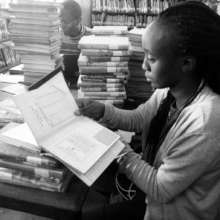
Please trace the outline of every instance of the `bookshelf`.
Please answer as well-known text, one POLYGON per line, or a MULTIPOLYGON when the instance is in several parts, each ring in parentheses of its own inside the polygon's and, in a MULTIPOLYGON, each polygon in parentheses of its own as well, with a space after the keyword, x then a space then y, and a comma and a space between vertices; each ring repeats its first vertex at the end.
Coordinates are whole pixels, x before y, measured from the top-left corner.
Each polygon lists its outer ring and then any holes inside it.
POLYGON ((163 10, 179 1, 180 0, 109 0, 111 1, 103 0, 92 0, 92 26, 99 25, 119 25, 133 27, 137 26, 138 27, 144 27, 154 19, 157 14, 163 10))
POLYGON ((93 26, 98 25, 116 25, 129 26, 133 27, 135 24, 135 1, 133 0, 108 0, 110 1, 104 0, 92 0, 92 24, 93 26))
POLYGON ((18 65, 19 61, 18 56, 17 56, 13 47, 14 47, 14 45, 9 36, 9 34, 7 28, 7 23, 6 19, 0 18, 0 73, 2 73, 6 72, 11 68, 14 66, 18 65))

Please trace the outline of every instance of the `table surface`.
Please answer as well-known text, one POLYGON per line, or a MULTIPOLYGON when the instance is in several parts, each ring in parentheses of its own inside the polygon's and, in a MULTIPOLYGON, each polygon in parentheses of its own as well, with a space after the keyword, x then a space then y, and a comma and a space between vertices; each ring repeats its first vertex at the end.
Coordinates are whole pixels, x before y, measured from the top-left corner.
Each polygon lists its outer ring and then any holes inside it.
POLYGON ((22 211, 41 216, 48 217, 54 219, 65 219, 72 219, 70 220, 80 219, 81 215, 81 211, 82 207, 87 195, 88 187, 79 180, 74 179, 71 184, 68 191, 63 193, 57 192, 52 192, 26 187, 13 185, 4 183, 0 183, 0 206, 6 208, 22 211))
MULTIPOLYGON (((65 219, 72 219, 70 220, 80 219, 81 215, 81 210, 87 194, 88 188, 85 184, 75 177, 73 179, 68 189, 68 191, 64 192, 51 192, 43 190, 26 187, 22 186, 18 186, 5 183, 0 183, 0 206, 6 208, 22 211, 41 216, 48 217, 54 219, 65 219)), ((10 97, 13 95, 5 92, 0 91, 0 101, 10 97)), ((0 82, 0 89, 12 84, 10 84, 0 82)))

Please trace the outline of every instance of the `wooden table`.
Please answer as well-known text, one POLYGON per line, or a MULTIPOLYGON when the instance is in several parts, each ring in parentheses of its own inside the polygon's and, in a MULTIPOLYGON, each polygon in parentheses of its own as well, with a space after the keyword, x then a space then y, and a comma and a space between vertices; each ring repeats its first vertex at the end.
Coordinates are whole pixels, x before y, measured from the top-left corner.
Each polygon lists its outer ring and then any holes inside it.
POLYGON ((11 209, 19 211, 27 212, 33 214, 58 220, 64 219, 67 220, 76 220, 81 219, 81 210, 87 195, 88 187, 81 182, 77 179, 74 179, 68 191, 64 193, 55 192, 51 192, 32 188, 13 185, 4 183, 0 183, 0 206, 2 207, 11 209))

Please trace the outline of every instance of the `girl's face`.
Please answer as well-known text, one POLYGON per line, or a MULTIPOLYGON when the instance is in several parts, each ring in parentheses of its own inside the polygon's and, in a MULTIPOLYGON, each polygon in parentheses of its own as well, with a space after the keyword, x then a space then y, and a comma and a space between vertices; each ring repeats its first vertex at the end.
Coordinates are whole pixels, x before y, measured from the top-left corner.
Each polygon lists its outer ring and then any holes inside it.
POLYGON ((142 46, 145 52, 145 56, 143 64, 143 68, 146 72, 145 73, 146 78, 151 84, 153 88, 175 87, 181 79, 182 73, 181 69, 182 65, 182 61, 180 57, 175 56, 174 50, 173 50, 175 42, 175 38, 172 32, 154 22, 146 28, 145 32, 142 39, 142 46))
POLYGON ((78 20, 72 15, 71 11, 63 8, 61 11, 60 16, 62 29, 65 35, 69 36, 73 36, 78 35, 79 30, 79 26, 80 20, 78 20))

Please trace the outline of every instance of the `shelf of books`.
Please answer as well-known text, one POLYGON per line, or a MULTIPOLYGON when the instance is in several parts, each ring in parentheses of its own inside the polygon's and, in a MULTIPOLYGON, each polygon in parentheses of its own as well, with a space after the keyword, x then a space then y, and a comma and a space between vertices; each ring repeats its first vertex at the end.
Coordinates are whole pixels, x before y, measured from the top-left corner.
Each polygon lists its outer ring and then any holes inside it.
POLYGON ((13 41, 14 41, 15 45, 16 52, 20 55, 21 61, 24 65, 24 82, 29 83, 33 83, 37 81, 44 76, 54 70, 55 66, 55 61, 59 55, 60 41, 60 24, 59 17, 58 4, 54 2, 48 1, 39 1, 35 0, 31 1, 25 0, 19 0, 14 3, 9 3, 9 10, 12 18, 9 27, 9 31, 13 41))
POLYGON ((92 25, 116 25, 116 26, 120 25, 125 26, 123 25, 130 26, 134 26, 135 24, 135 9, 134 0, 113 0, 109 1, 105 0, 93 0, 92 3, 92 25))
POLYGON ((6 20, 2 18, 0 18, 0 73, 2 73, 6 72, 12 67, 18 65, 19 61, 19 57, 16 54, 14 49, 14 45, 10 38, 9 37, 6 20))
POLYGON ((154 19, 157 14, 171 5, 176 3, 179 0, 113 0, 109 1, 105 0, 92 0, 92 25, 126 25, 130 27, 138 26, 139 27, 144 27, 154 19))

